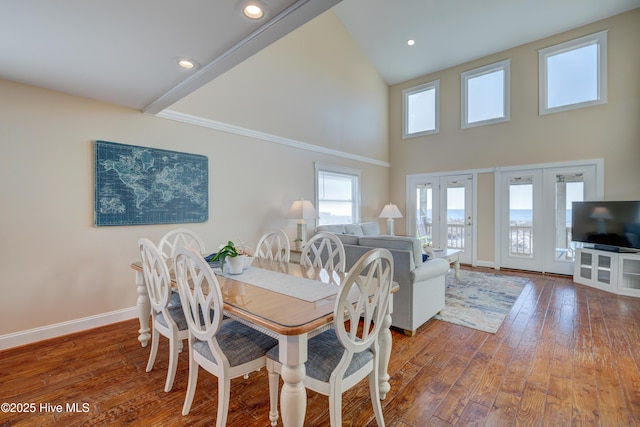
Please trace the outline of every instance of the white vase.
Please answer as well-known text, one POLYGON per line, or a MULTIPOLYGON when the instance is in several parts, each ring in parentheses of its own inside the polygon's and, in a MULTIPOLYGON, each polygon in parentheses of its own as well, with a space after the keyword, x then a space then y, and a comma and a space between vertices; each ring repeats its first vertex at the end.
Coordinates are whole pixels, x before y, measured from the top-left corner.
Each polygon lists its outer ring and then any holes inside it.
POLYGON ((226 257, 226 262, 228 266, 228 270, 230 274, 238 274, 242 273, 244 266, 244 258, 246 257, 241 256, 238 256, 234 257, 226 257))

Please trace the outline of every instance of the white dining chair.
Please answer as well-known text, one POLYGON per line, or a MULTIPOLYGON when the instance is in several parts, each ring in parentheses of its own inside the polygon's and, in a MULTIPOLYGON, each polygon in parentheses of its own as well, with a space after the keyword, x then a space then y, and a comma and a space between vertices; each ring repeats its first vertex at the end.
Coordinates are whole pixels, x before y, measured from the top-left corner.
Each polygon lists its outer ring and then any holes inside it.
POLYGON ((145 372, 150 372, 154 365, 158 349, 160 335, 167 337, 169 341, 169 364, 167 377, 164 389, 168 393, 172 388, 177 368, 178 354, 182 347, 181 342, 188 338, 189 332, 187 323, 182 308, 179 304, 170 304, 172 292, 170 275, 166 262, 158 248, 148 238, 140 238, 139 246, 144 278, 151 305, 152 330, 150 355, 145 372))
MULTIPOLYGON (((204 241, 196 233, 189 229, 185 228, 177 228, 171 230, 164 235, 163 235, 158 244, 158 248, 162 254, 168 267, 170 275, 174 275, 174 268, 173 264, 175 256, 176 249, 182 246, 186 246, 191 247, 203 254, 206 251, 204 241)), ((179 296, 176 290, 171 295, 170 305, 179 305, 180 303, 179 296)))
POLYGON ((290 258, 290 246, 289 239, 285 232, 281 230, 265 233, 260 239, 256 248, 255 255, 256 257, 270 260, 285 262, 289 262, 290 258))
MULTIPOLYGON (((389 302, 393 273, 393 261, 391 253, 385 249, 378 248, 365 253, 354 265, 340 287, 334 307, 334 328, 309 339, 307 351, 308 359, 305 363, 306 374, 303 381, 306 388, 329 397, 330 425, 334 427, 342 425, 342 393, 351 388, 368 376, 371 401, 378 426, 384 426, 378 383, 379 348, 378 337, 389 302)), ((282 366, 279 360, 279 345, 267 352, 267 369, 269 373, 270 407, 270 419, 273 427, 278 423, 278 396, 279 376, 282 366)))
POLYGON ((223 297, 219 283, 209 265, 198 252, 188 247, 177 248, 175 261, 178 290, 189 328, 189 367, 188 386, 182 413, 187 416, 191 407, 197 385, 199 366, 218 377, 218 403, 216 427, 226 426, 230 395, 230 379, 244 376, 265 366, 266 360, 266 352, 277 344, 277 340, 234 320, 223 321, 223 297), (208 316, 202 315, 209 312, 208 316))
POLYGON ((159 242, 158 247, 166 261, 171 274, 173 271, 173 263, 176 251, 178 247, 186 246, 191 247, 203 254, 206 251, 204 241, 194 232, 186 228, 175 228, 163 235, 159 242))
POLYGON ((304 245, 301 252, 301 259, 300 263, 302 266, 309 267, 321 268, 337 272, 345 272, 346 259, 344 247, 341 240, 333 233, 325 232, 319 232, 310 238, 304 245))

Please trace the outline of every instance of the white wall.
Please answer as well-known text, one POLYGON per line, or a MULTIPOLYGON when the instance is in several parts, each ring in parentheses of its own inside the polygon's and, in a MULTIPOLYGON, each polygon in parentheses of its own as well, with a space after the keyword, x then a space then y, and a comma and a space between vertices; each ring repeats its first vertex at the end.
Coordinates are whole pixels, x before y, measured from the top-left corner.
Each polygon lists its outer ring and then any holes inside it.
MULTIPOLYGON (((260 96, 244 99, 256 112, 266 111, 287 117, 291 111, 301 109, 315 113, 296 116, 295 135, 290 135, 290 121, 282 120, 276 125, 258 130, 295 139, 299 141, 366 156, 376 161, 362 162, 145 115, 138 111, 7 81, 0 80, 0 203, 1 209, 0 234, 1 300, 0 344, 24 342, 24 331, 121 310, 129 317, 136 300, 134 273, 128 265, 137 258, 137 240, 144 235, 156 241, 175 225, 93 227, 93 140, 101 140, 201 154, 209 156, 209 222, 185 225, 202 236, 212 253, 220 243, 237 238, 255 246, 258 236, 269 229, 284 228, 291 236, 295 236, 295 221, 284 218, 291 202, 301 197, 314 199, 314 161, 362 169, 363 219, 373 219, 388 196, 388 168, 377 164, 387 162, 387 122, 375 127, 368 141, 359 141, 352 131, 354 127, 371 129, 368 116, 351 115, 347 123, 334 123, 331 133, 343 133, 340 143, 317 137, 331 106, 330 99, 321 103, 328 79, 341 88, 340 102, 387 116, 387 87, 372 66, 362 59, 353 61, 348 71, 335 63, 347 57, 364 58, 342 27, 337 26, 332 12, 328 12, 260 53, 259 67, 286 59, 295 76, 309 89, 306 97, 300 97, 294 86, 260 86, 260 96), (286 54, 285 46, 293 39, 311 48, 321 43, 317 38, 330 31, 335 51, 318 51, 313 73, 306 72, 308 58, 286 54), (278 111, 272 112, 271 99, 296 99, 296 103, 277 105, 278 111), (352 73, 357 73, 367 81, 366 89, 353 81, 352 73)), ((233 94, 241 91, 242 79, 234 79, 232 70, 224 76, 231 92, 215 97, 218 108, 234 103, 233 94)), ((240 109, 222 118, 251 129, 253 123, 240 109)), ((243 76, 244 70, 245 62, 236 70, 243 76)), ((205 113, 210 119, 221 120, 213 114, 205 113)), ((255 121, 259 127, 272 122, 255 121)), ((55 335, 55 329, 40 336, 55 335)))

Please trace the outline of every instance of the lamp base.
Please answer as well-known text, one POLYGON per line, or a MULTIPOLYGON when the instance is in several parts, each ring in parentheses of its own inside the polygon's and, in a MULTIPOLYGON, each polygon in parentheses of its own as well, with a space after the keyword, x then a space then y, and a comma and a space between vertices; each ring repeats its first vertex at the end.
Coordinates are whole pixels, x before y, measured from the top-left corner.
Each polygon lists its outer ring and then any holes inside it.
POLYGON ((394 219, 392 218, 388 218, 387 221, 387 234, 393 236, 394 236, 394 219))
POLYGON ((302 220, 297 223, 297 239, 298 239, 303 242, 306 242, 306 223, 302 220))

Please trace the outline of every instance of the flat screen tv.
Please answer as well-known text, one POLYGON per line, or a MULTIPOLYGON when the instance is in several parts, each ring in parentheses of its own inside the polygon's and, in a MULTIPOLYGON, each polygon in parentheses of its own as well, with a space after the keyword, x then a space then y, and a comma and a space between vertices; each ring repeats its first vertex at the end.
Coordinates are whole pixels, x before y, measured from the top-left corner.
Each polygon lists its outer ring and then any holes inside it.
POLYGON ((625 250, 640 251, 640 201, 590 201, 586 202, 572 202, 572 240, 592 244, 597 249, 616 251, 625 250))

